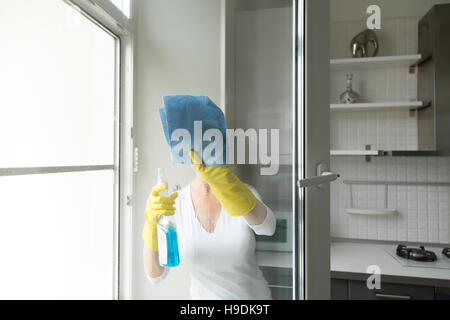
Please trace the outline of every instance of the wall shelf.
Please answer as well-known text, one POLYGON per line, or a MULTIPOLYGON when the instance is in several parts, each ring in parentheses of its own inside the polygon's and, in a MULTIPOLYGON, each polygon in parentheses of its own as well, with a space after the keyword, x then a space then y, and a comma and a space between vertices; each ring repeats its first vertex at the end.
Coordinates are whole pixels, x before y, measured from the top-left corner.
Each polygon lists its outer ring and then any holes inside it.
POLYGON ((386 216, 398 214, 398 211, 395 209, 381 209, 375 208, 371 209, 363 208, 347 208, 345 209, 346 213, 356 215, 363 215, 382 216, 386 216))
POLYGON ((430 105, 420 101, 405 101, 403 102, 377 102, 365 103, 343 104, 331 104, 330 107, 331 111, 382 111, 387 110, 385 111, 393 110, 391 111, 398 110, 414 110, 424 108, 430 105))
POLYGON ((330 71, 344 71, 359 70, 382 69, 403 68, 407 68, 412 67, 423 57, 419 54, 415 54, 413 55, 385 56, 381 57, 355 58, 333 59, 330 60, 330 71))
POLYGON ((381 156, 385 155, 385 151, 379 150, 331 150, 329 155, 336 156, 352 156, 350 155, 359 156, 381 156))

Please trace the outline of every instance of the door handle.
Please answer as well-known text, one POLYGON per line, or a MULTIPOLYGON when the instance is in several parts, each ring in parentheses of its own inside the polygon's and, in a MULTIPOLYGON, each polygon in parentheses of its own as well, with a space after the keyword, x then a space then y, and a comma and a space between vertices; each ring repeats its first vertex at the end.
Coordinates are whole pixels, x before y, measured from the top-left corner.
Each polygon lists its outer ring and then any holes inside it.
POLYGON ((339 175, 335 173, 329 172, 323 172, 321 176, 317 176, 312 178, 303 179, 298 181, 298 187, 301 188, 305 188, 313 186, 315 186, 319 187, 325 183, 329 183, 338 179, 339 175))
POLYGON ((324 184, 332 182, 338 179, 340 176, 339 174, 328 171, 329 170, 326 164, 322 163, 317 166, 317 175, 316 177, 308 178, 300 180, 296 183, 299 188, 305 188, 313 186, 319 187, 317 188, 322 189, 325 187, 324 184))

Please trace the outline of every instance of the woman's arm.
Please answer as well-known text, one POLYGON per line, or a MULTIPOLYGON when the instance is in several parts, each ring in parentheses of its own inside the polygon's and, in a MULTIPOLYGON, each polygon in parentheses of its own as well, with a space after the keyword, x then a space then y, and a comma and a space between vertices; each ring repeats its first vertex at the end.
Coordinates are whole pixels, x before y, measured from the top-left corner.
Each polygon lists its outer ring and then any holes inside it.
POLYGON ((145 271, 148 277, 154 279, 158 278, 162 276, 164 272, 164 268, 160 266, 159 262, 158 251, 153 251, 149 250, 145 245, 144 247, 143 255, 144 265, 145 271))
POLYGON ((258 235, 273 236, 276 231, 276 219, 274 214, 272 210, 263 203, 259 194, 257 191, 250 187, 257 199, 255 207, 250 213, 244 216, 244 218, 251 229, 258 235))
POLYGON ((272 210, 263 203, 261 196, 255 188, 249 185, 248 186, 250 190, 256 198, 256 204, 254 209, 248 214, 244 216, 247 223, 253 230, 257 235, 261 235, 270 236, 274 235, 276 228, 276 219, 274 214, 272 210))
POLYGON ((262 204, 259 200, 256 200, 256 204, 254 209, 251 212, 244 216, 245 219, 250 226, 256 226, 260 225, 266 220, 267 214, 267 210, 266 206, 262 204))

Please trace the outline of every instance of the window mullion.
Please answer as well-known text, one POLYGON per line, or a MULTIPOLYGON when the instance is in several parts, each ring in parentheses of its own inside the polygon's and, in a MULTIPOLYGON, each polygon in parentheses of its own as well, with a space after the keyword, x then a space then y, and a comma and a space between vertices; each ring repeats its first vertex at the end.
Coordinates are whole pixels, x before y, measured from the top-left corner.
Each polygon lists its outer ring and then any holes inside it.
POLYGON ((66 173, 75 172, 101 171, 110 170, 114 170, 116 166, 112 165, 92 165, 90 166, 74 166, 52 167, 35 167, 13 168, 0 168, 0 177, 11 176, 31 175, 42 174, 66 173))

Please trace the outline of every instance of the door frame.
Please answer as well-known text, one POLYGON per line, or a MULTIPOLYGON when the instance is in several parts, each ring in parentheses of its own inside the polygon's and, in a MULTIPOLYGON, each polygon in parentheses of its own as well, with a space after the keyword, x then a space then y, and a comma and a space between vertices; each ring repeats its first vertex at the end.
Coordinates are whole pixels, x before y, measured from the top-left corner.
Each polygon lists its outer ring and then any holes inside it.
POLYGON ((295 68, 294 77, 294 105, 295 133, 294 145, 296 165, 294 175, 295 179, 294 184, 295 196, 293 200, 296 209, 294 223, 296 227, 295 238, 295 259, 294 263, 295 281, 295 299, 330 299, 330 190, 329 185, 323 188, 312 187, 308 188, 298 188, 296 184, 300 180, 317 176, 317 164, 323 163, 329 166, 330 162, 329 93, 329 0, 294 0, 294 49, 295 68))

